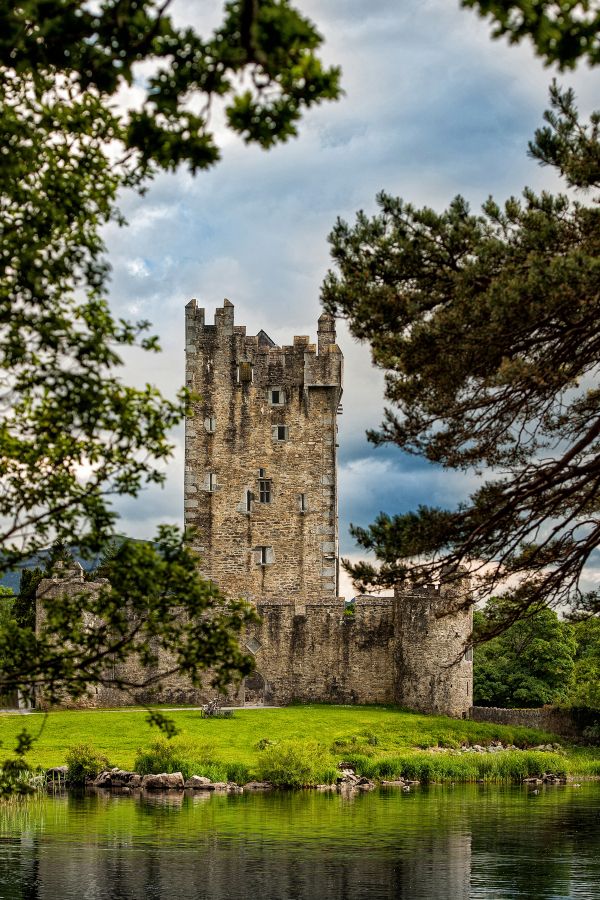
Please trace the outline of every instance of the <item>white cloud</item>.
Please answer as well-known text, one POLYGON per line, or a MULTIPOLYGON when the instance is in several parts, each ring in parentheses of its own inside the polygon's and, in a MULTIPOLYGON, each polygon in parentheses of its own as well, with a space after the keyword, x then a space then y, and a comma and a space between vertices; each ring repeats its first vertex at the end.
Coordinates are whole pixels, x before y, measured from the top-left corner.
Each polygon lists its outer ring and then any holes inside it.
POLYGON ((136 258, 126 263, 126 269, 128 273, 137 278, 149 278, 150 272, 144 260, 140 258, 136 258))
MULTIPOLYGON (((267 153, 228 135, 221 163, 193 179, 185 170, 158 175, 144 198, 132 193, 122 197, 122 207, 131 225, 123 230, 112 224, 106 231, 113 271, 111 299, 117 314, 149 317, 164 346, 160 357, 128 351, 125 377, 138 385, 150 379, 171 397, 184 380, 183 313, 185 302, 195 296, 210 316, 226 296, 236 305, 236 320, 254 334, 262 327, 279 343, 288 343, 295 333, 315 336, 320 284, 330 264, 327 236, 338 215, 352 221, 358 208, 375 211, 375 193, 383 188, 420 204, 442 208, 459 192, 478 206, 491 192, 499 198, 519 193, 524 185, 553 185, 552 174, 526 157, 527 142, 541 122, 551 75, 526 46, 514 47, 489 40, 489 26, 474 14, 444 0, 369 3, 365 0, 297 0, 326 37, 324 59, 342 65, 345 96, 338 104, 325 104, 308 112, 300 124, 300 137, 267 153)), ((405 511, 420 503, 451 506, 471 491, 476 481, 466 476, 420 465, 406 455, 369 446, 363 432, 380 424, 384 404, 382 373, 372 368, 368 346, 358 345, 341 324, 338 338, 345 355, 344 415, 340 419, 340 504, 343 550, 354 551, 346 530, 348 520, 366 526, 380 510, 405 511)), ((159 516, 182 521, 181 461, 169 466, 166 490, 145 492, 138 501, 123 503, 123 526, 135 536, 148 536, 159 516)), ((179 24, 192 23, 205 34, 220 20, 221 0, 200 4, 177 0, 172 7, 179 24)), ((583 69, 560 80, 576 87, 582 109, 587 110, 598 96, 598 75, 583 69)))

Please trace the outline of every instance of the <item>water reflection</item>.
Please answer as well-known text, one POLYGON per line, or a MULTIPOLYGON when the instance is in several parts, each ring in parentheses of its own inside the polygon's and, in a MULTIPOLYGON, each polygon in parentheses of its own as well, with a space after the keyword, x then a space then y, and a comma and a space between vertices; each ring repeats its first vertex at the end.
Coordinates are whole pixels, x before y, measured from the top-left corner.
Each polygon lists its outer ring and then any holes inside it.
POLYGON ((287 900, 389 898, 426 898, 430 900, 480 898, 600 898, 600 786, 593 783, 576 791, 570 787, 542 791, 536 797, 523 789, 462 787, 420 789, 408 795, 391 790, 359 795, 351 800, 332 794, 303 793, 219 796, 74 794, 0 807, 0 900, 124 900, 176 898, 287 900))

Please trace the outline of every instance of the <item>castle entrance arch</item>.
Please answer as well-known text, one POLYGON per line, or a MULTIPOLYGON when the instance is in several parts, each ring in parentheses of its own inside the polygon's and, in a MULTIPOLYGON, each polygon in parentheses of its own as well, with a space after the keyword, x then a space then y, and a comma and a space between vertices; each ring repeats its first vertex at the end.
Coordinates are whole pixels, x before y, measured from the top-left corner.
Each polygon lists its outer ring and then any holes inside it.
POLYGON ((251 675, 247 676, 244 682, 244 705, 264 705, 267 691, 267 686, 264 678, 259 672, 255 672, 251 675))

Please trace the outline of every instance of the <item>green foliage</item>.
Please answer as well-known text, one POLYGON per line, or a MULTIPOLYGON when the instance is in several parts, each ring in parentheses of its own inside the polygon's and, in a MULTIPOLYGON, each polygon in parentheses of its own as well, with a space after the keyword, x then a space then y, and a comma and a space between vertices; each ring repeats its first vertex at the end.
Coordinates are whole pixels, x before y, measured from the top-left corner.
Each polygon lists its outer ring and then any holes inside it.
POLYGON ((323 747, 313 741, 285 741, 264 750, 259 754, 257 765, 259 779, 271 782, 274 786, 284 788, 296 788, 310 786, 321 783, 332 783, 337 776, 335 762, 323 747))
MULTIPOLYGON (((7 404, 0 427, 0 559, 5 571, 25 562, 56 540, 94 553, 103 549, 115 531, 114 497, 135 496, 147 485, 162 483, 172 446, 167 433, 183 419, 192 398, 184 389, 169 401, 153 387, 131 388, 121 380, 122 350, 135 344, 152 353, 160 348, 147 323, 114 319, 106 300, 108 271, 102 232, 109 221, 124 222, 116 206, 117 193, 128 187, 141 190, 156 171, 186 164, 192 172, 212 166, 221 155, 209 123, 210 104, 222 104, 228 128, 265 149, 294 135, 304 109, 339 96, 339 69, 324 67, 317 54, 323 40, 313 25, 285 0, 239 0, 225 4, 222 22, 206 40, 189 27, 178 28, 156 0, 111 0, 95 5, 82 0, 25 0, 17 4, 0 1, 0 122, 2 210, 0 260, 0 358, 7 404), (141 105, 115 104, 115 94, 135 82, 146 90, 141 105)), ((219 685, 230 672, 249 672, 249 661, 233 640, 248 616, 239 604, 229 605, 196 575, 191 557, 172 549, 178 541, 163 530, 157 551, 122 548, 111 562, 111 586, 98 597, 84 592, 48 611, 48 628, 39 638, 34 635, 34 575, 25 577, 14 618, 0 625, 0 690, 43 687, 51 701, 66 689, 78 697, 89 683, 139 687, 110 677, 109 657, 117 663, 131 654, 150 667, 158 649, 173 650, 177 667, 194 678, 199 666, 216 665, 219 685), (149 591, 147 615, 143 615, 143 591, 149 591), (155 588, 145 572, 159 577, 155 588), (117 564, 130 567, 118 575, 117 564)))
POLYGON ((88 744, 79 744, 68 748, 65 758, 65 762, 68 766, 66 780, 71 785, 84 786, 88 780, 93 780, 103 771, 109 769, 111 765, 107 757, 97 751, 88 744))
POLYGON ((574 68, 577 62, 582 59, 593 65, 600 63, 600 12, 597 5, 586 0, 501 0, 461 0, 462 6, 476 9, 484 17, 491 21, 493 26, 492 37, 507 36, 511 43, 517 43, 526 38, 531 41, 537 54, 548 64, 557 63, 560 69, 574 68))
POLYGON ((490 198, 476 215, 462 197, 456 197, 447 210, 420 209, 385 193, 378 195, 379 214, 371 218, 360 212, 353 227, 339 219, 329 238, 336 270, 328 273, 321 292, 326 311, 346 318, 353 336, 370 342, 374 362, 386 371, 386 398, 390 402, 381 431, 368 433, 373 443, 393 442, 404 451, 445 467, 488 475, 468 500, 453 511, 427 507, 399 515, 380 514, 371 527, 351 529, 360 545, 374 553, 378 564, 346 565, 361 589, 394 584, 408 576, 433 581, 458 579, 466 563, 473 578, 474 600, 491 596, 501 583, 509 586, 506 623, 538 604, 568 603, 592 611, 599 603, 597 593, 583 594, 580 585, 581 572, 600 541, 600 522, 597 517, 600 470, 600 393, 592 385, 600 360, 596 323, 600 317, 599 281, 600 208, 596 201, 600 175, 599 113, 594 113, 589 123, 580 122, 572 93, 553 85, 545 127, 538 131, 529 152, 543 164, 553 167, 569 186, 591 191, 590 202, 524 189, 522 200, 512 197, 502 206, 490 198))
POLYGON ((11 589, 0 585, 0 628, 6 627, 6 625, 15 617, 15 598, 11 589))
POLYGON ((31 569, 23 569, 21 573, 20 580, 19 593, 15 600, 14 609, 14 617, 18 625, 22 627, 31 629, 35 628, 36 612, 36 592, 43 575, 41 568, 37 567, 31 569))
POLYGON ((9 78, 27 79, 31 90, 39 92, 48 72, 65 87, 68 101, 86 94, 101 104, 139 76, 139 63, 152 60, 154 68, 144 82, 146 94, 140 108, 128 108, 119 118, 111 117, 115 130, 114 138, 122 143, 124 152, 138 166, 172 168, 185 161, 192 171, 208 167, 219 158, 219 151, 208 123, 211 102, 222 100, 230 129, 265 148, 296 133, 296 125, 304 108, 339 95, 339 68, 324 68, 315 52, 323 41, 312 23, 285 0, 236 0, 225 4, 222 22, 208 39, 203 38, 190 27, 178 28, 156 0, 140 0, 134 3, 110 0, 93 9, 83 0, 26 0, 16 5, 4 1, 1 6, 0 64, 9 78), (202 100, 197 113, 190 112, 191 100, 202 100), (252 93, 239 81, 252 83, 252 93))
POLYGON ((26 694, 35 686, 43 686, 46 698, 56 702, 67 692, 73 697, 82 696, 90 683, 102 684, 131 691, 152 688, 167 674, 177 671, 188 676, 192 683, 199 685, 203 671, 211 667, 215 686, 222 689, 232 677, 250 673, 253 665, 252 657, 240 649, 236 638, 256 614, 245 602, 226 599, 213 584, 199 577, 196 556, 188 549, 179 530, 165 526, 160 529, 156 544, 126 541, 121 544, 109 567, 109 580, 101 590, 90 592, 82 582, 81 591, 44 603, 44 622, 38 634, 13 622, 0 631, 0 689, 20 688, 26 694), (128 658, 140 664, 140 677, 132 676, 129 669, 118 666, 128 658), (168 661, 161 662, 160 651, 168 661))
POLYGON ((572 684, 569 693, 568 700, 571 705, 589 707, 600 711, 600 618, 590 618, 577 623, 574 628, 577 646, 572 684))
POLYGON ((33 793, 41 787, 40 781, 35 776, 29 764, 24 758, 31 748, 33 742, 33 738, 26 729, 22 729, 15 737, 16 742, 13 751, 13 755, 4 759, 0 765, 0 799, 13 796, 25 796, 33 793))
POLYGON ((497 599, 489 602, 485 609, 474 613, 474 637, 476 642, 473 661, 473 679, 474 701, 476 705, 507 707, 535 707, 567 700, 570 694, 576 648, 574 627, 560 620, 554 611, 544 608, 513 624, 499 635, 486 641, 487 636, 496 632, 498 624, 506 620, 502 601, 497 599))
POLYGON ((142 775, 181 772, 184 778, 196 775, 207 777, 216 782, 239 781, 248 781, 248 767, 241 763, 227 763, 213 758, 215 746, 206 742, 200 743, 187 738, 177 738, 171 741, 161 737, 153 742, 147 750, 138 750, 133 766, 135 771, 142 775))

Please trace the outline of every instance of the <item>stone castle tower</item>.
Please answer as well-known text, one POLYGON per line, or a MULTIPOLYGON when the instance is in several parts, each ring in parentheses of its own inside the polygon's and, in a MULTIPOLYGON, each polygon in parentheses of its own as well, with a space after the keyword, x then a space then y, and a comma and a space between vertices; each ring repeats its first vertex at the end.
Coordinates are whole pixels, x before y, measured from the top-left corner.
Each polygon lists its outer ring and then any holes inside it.
MULTIPOLYGON (((185 477, 185 524, 196 529, 193 545, 200 553, 202 572, 231 597, 245 597, 255 604, 260 618, 245 634, 244 645, 255 657, 256 670, 229 698, 236 703, 286 704, 293 701, 356 704, 387 703, 429 712, 466 716, 472 704, 473 673, 470 652, 464 652, 471 634, 472 616, 465 587, 460 584, 399 585, 392 597, 356 597, 349 609, 338 595, 336 420, 342 392, 342 355, 336 344, 334 319, 321 315, 316 346, 305 336, 295 337, 289 346, 277 347, 264 331, 248 337, 243 326, 234 325, 234 308, 228 300, 216 311, 214 324, 207 324, 194 299, 186 307, 186 384, 198 396, 186 424, 185 477)), ((173 670, 173 658, 158 655, 151 688, 146 688, 149 671, 127 663, 127 682, 140 685, 134 696, 138 702, 203 704, 214 692, 208 678, 205 687, 194 687, 173 670)), ((41 583, 38 599, 38 625, 43 621, 45 604, 59 602, 62 596, 101 590, 102 582, 83 582, 83 572, 69 572, 41 583)), ((103 686, 92 695, 64 705, 114 706, 131 704, 131 694, 103 686)))
POLYGON ((397 589, 395 596, 356 598, 350 611, 338 596, 337 419, 342 391, 343 356, 336 343, 335 320, 326 314, 319 317, 317 345, 306 336, 294 336, 292 345, 277 346, 264 331, 248 337, 244 326, 234 324, 234 306, 227 300, 215 313, 214 324, 206 324, 205 313, 193 299, 186 307, 186 384, 199 397, 186 424, 185 475, 185 525, 196 530, 193 546, 200 553, 202 572, 230 596, 247 598, 256 605, 261 621, 246 635, 246 646, 256 657, 256 673, 242 685, 246 702, 396 703, 425 711, 465 715, 472 702, 472 663, 463 650, 471 629, 471 608, 458 603, 449 586, 413 586, 397 589), (449 604, 457 607, 451 616, 442 613, 449 604))
POLYGON ((306 336, 295 336, 291 345, 278 347, 264 331, 248 337, 244 326, 234 324, 234 306, 227 300, 216 310, 214 324, 205 323, 205 313, 193 299, 186 307, 186 385, 199 397, 186 424, 185 525, 196 529, 203 574, 216 582, 224 592, 251 600, 292 604, 299 609, 316 599, 337 598, 338 591, 337 477, 336 468, 336 418, 341 398, 343 357, 336 344, 334 317, 323 315, 319 318, 317 346, 306 336))

